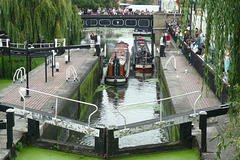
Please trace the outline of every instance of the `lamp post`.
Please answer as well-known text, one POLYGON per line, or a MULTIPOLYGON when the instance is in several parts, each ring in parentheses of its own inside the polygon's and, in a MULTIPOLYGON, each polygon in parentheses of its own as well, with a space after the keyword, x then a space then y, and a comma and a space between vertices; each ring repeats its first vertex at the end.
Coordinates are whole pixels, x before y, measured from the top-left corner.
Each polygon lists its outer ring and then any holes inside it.
POLYGON ((70 38, 69 34, 70 30, 70 22, 68 20, 68 29, 67 27, 68 31, 68 62, 70 62, 70 46, 69 48, 70 42, 70 38))
POLYGON ((27 39, 26 43, 27 41, 26 46, 26 73, 27 71, 26 75, 27 73, 26 80, 26 89, 27 87, 26 93, 26 97, 29 97, 29 89, 28 91, 29 87, 29 66, 28 62, 29 58, 28 43, 28 31, 26 34, 26 39, 27 39))
POLYGON ((161 4, 162 0, 159 0, 159 11, 161 11, 161 4))

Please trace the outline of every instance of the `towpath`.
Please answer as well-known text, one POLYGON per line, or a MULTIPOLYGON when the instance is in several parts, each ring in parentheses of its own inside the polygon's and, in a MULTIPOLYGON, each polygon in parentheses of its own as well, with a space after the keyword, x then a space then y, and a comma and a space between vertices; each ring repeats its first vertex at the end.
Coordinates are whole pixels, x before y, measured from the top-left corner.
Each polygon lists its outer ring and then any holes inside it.
MULTIPOLYGON (((170 92, 170 96, 174 96, 191 92, 196 91, 201 91, 202 87, 202 77, 198 73, 193 66, 190 65, 185 57, 181 52, 181 50, 177 50, 173 48, 166 52, 166 57, 161 57, 161 64, 164 69, 165 65, 170 57, 173 56, 176 58, 176 71, 174 68, 174 60, 171 60, 164 71, 164 73, 169 91, 170 92)), ((228 115, 224 115, 214 118, 208 119, 207 130, 207 152, 202 153, 202 159, 215 159, 217 150, 218 149, 217 144, 217 139, 212 140, 215 136, 224 131, 229 123, 229 119, 228 115)), ((199 94, 192 94, 184 97, 178 98, 172 100, 176 113, 179 113, 195 109, 194 108, 194 101, 198 98, 199 94)), ((208 86, 203 89, 201 98, 196 104, 196 109, 201 109, 214 106, 221 105, 221 103, 209 87, 208 86)), ((198 127, 198 123, 197 120, 194 124, 194 128, 192 134, 196 136, 200 145, 201 142, 201 131, 198 127)), ((227 150, 222 153, 222 159, 226 160, 227 159, 232 159, 234 151, 232 148, 228 148, 227 150)), ((174 40, 170 42, 175 46, 174 40)))

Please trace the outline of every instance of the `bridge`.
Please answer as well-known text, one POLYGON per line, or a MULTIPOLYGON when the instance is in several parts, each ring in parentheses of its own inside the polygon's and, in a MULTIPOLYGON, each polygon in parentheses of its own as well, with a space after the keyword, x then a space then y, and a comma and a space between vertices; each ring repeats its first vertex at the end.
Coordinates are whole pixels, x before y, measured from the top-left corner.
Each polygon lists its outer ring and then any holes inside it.
POLYGON ((179 19, 181 15, 181 14, 166 13, 158 12, 151 15, 83 15, 81 16, 84 28, 93 27, 102 27, 123 28, 137 28, 145 30, 152 30, 152 34, 154 34, 153 39, 154 37, 153 41, 156 45, 156 47, 159 47, 160 42, 160 38, 163 32, 167 30, 166 24, 166 20, 169 19, 179 19))
POLYGON ((86 27, 105 27, 124 28, 137 28, 152 29, 153 27, 153 15, 82 15, 81 17, 83 22, 83 26, 86 27))

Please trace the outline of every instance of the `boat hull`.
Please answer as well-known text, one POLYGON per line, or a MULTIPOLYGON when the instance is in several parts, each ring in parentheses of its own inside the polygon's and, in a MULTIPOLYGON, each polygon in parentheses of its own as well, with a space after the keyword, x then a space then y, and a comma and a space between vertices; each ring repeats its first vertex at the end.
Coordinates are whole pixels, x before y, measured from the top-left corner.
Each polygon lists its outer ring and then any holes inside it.
POLYGON ((142 39, 136 39, 134 40, 133 55, 132 54, 133 67, 135 70, 146 71, 152 71, 154 66, 153 63, 153 58, 152 54, 151 54, 147 44, 145 40, 141 38, 142 39))
POLYGON ((128 48, 128 44, 123 42, 122 42, 115 44, 115 49, 113 54, 109 60, 108 64, 108 68, 105 77, 105 84, 110 85, 118 86, 119 85, 123 85, 127 84, 127 82, 130 70, 130 54, 128 48))
POLYGON ((105 80, 105 84, 110 85, 119 86, 127 84, 128 78, 127 77, 121 78, 116 78, 118 77, 114 78, 116 77, 106 77, 105 80))
POLYGON ((136 64, 134 68, 136 69, 134 70, 140 70, 145 71, 143 70, 149 71, 153 70, 153 65, 150 64, 148 65, 136 64))

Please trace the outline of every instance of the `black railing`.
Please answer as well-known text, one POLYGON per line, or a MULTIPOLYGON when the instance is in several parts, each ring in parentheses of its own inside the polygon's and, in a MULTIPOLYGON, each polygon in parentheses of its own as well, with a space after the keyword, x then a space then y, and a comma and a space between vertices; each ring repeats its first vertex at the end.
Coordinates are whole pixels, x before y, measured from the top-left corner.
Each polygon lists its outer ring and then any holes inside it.
MULTIPOLYGON (((182 52, 188 61, 190 61, 190 55, 191 57, 191 64, 197 71, 202 77, 203 79, 204 77, 204 63, 206 63, 200 56, 195 53, 189 48, 185 42, 181 42, 181 39, 178 41, 182 43, 182 52)), ((228 102, 228 91, 229 87, 225 84, 223 84, 223 90, 219 93, 221 94, 217 94, 216 90, 217 90, 215 83, 215 75, 213 70, 209 65, 208 67, 209 70, 208 75, 208 80, 206 77, 205 81, 208 81, 208 85, 209 87, 215 94, 221 102, 223 104, 224 104, 228 102)), ((166 25, 168 29, 169 33, 175 42, 177 42, 177 40, 179 37, 180 36, 176 36, 174 31, 171 26, 169 26, 166 22, 166 25)))
POLYGON ((168 26, 170 25, 166 23, 168 30, 169 33, 175 42, 177 42, 177 38, 178 38, 175 34, 175 32, 171 26, 168 26))

